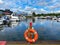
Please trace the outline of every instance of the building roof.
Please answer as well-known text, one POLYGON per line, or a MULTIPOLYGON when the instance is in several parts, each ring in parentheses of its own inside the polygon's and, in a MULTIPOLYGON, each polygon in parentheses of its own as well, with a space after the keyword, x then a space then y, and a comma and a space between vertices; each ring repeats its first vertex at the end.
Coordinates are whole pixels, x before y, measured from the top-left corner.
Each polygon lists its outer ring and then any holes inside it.
POLYGON ((4 10, 0 10, 0 14, 9 15, 11 15, 13 12, 8 9, 4 10))

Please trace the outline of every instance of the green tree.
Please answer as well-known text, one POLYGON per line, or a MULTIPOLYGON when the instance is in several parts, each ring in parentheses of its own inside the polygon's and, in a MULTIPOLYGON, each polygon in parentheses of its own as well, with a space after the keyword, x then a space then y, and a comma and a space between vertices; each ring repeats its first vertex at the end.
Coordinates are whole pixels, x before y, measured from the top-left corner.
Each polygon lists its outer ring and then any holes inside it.
POLYGON ((33 11, 32 16, 36 16, 35 11, 34 13, 33 11))

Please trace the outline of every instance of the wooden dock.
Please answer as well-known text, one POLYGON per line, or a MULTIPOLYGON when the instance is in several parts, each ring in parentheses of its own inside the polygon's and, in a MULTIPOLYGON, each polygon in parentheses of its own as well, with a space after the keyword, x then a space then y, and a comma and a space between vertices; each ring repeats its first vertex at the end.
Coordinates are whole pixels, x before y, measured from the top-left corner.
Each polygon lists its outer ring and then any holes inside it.
POLYGON ((6 45, 60 45, 60 41, 39 41, 33 44, 30 44, 24 41, 25 42, 19 41, 9 41, 9 43, 8 41, 6 45))

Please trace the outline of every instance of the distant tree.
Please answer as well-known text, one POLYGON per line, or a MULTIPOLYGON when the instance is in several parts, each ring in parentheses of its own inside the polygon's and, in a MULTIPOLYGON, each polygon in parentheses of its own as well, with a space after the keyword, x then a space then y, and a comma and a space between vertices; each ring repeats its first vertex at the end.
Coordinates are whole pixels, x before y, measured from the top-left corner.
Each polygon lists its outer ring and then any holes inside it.
POLYGON ((34 13, 33 11, 32 16, 36 16, 35 11, 34 13))

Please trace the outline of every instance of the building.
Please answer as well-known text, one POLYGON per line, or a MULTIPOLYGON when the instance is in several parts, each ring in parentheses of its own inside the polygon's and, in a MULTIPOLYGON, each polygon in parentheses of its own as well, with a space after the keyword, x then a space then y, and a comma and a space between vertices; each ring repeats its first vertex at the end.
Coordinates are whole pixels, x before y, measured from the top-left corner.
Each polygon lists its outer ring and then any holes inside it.
POLYGON ((5 14, 3 15, 11 15, 13 12, 8 9, 5 9, 3 13, 5 14))
POLYGON ((0 10, 0 15, 11 15, 13 12, 8 9, 4 9, 6 10, 0 10))

